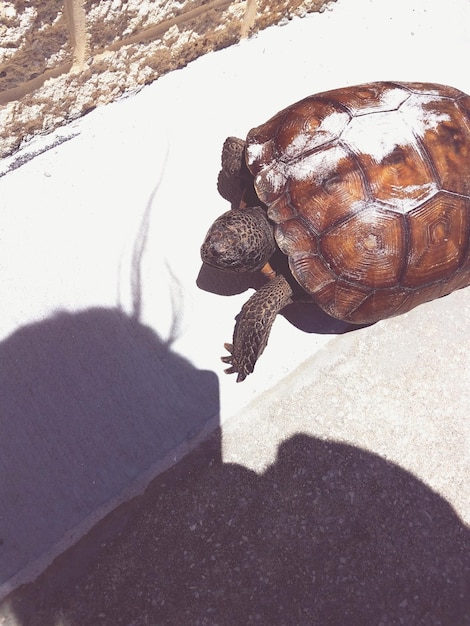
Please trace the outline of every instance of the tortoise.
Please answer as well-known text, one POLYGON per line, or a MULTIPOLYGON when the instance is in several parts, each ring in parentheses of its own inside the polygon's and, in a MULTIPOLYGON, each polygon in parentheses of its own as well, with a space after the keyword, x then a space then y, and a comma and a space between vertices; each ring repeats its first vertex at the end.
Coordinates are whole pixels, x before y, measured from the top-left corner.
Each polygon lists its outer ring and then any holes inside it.
POLYGON ((244 187, 242 201, 214 221, 200 250, 203 263, 238 272, 262 272, 269 278, 244 305, 236 321, 232 344, 224 344, 230 355, 221 358, 240 382, 250 373, 264 349, 276 314, 299 297, 306 296, 333 318, 354 324, 369 324, 410 311, 413 307, 470 285, 470 96, 452 87, 430 83, 386 81, 341 88, 310 96, 288 107, 249 132, 245 141, 229 136, 222 152, 222 172, 244 187), (288 258, 284 270, 276 272, 271 261, 279 251, 288 258), (250 185, 256 193, 248 201, 250 185))

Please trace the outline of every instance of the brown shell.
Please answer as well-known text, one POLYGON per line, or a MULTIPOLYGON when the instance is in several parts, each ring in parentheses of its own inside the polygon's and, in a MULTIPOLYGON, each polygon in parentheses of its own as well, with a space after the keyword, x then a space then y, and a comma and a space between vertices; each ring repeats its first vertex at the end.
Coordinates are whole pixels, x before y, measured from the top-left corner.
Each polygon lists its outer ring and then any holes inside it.
POLYGON ((470 97, 454 88, 431 84, 382 82, 341 89, 311 96, 283 110, 266 123, 249 132, 246 147, 247 164, 255 179, 255 188, 260 200, 268 206, 268 216, 275 224, 275 236, 280 249, 289 257, 290 269, 298 282, 329 315, 355 323, 367 323, 405 312, 419 304, 470 284, 470 97))

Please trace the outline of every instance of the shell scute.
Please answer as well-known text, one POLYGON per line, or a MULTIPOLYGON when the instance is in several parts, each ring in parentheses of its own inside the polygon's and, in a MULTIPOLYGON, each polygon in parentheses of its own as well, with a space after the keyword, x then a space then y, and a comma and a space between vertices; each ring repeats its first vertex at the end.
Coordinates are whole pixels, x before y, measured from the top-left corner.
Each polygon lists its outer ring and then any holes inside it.
POLYGON ((292 203, 288 193, 285 193, 275 200, 272 204, 268 206, 267 212, 269 219, 277 224, 281 224, 298 216, 297 208, 292 203))
POLYGON ((336 139, 350 121, 350 115, 346 112, 326 103, 320 101, 316 102, 307 99, 284 115, 282 127, 277 132, 275 141, 278 158, 286 162, 296 159, 308 152, 336 139))
POLYGON ((389 205, 392 210, 405 212, 436 191, 437 187, 431 165, 427 159, 423 159, 419 145, 411 128, 401 117, 398 111, 377 114, 372 128, 368 117, 354 118, 342 138, 354 152, 364 171, 372 197, 389 205))
POLYGON ((390 289, 375 291, 371 293, 355 308, 350 309, 344 318, 351 323, 364 323, 365 319, 368 323, 372 323, 384 318, 384 311, 388 311, 390 316, 397 315, 401 312, 405 312, 414 306, 412 303, 412 293, 403 291, 400 287, 395 287, 390 289))
POLYGON ((461 266, 467 252, 470 233, 470 200, 453 196, 441 191, 439 194, 407 215, 409 226, 409 242, 408 265, 402 279, 402 285, 406 287, 414 287, 444 280, 452 276, 461 266))
POLYGON ((437 298, 448 294, 455 290, 468 286, 470 282, 469 280, 470 268, 470 255, 467 255, 461 267, 459 272, 457 272, 451 277, 447 280, 439 284, 439 292, 437 298))
POLYGON ((459 194, 470 195, 470 126, 462 116, 455 102, 447 100, 442 100, 436 103, 427 103, 423 106, 427 119, 435 121, 432 123, 428 122, 424 128, 422 142, 428 156, 434 167, 441 188, 459 194))
POLYGON ((333 101, 348 110, 352 116, 396 110, 409 96, 409 92, 404 86, 386 82, 379 82, 360 85, 353 88, 348 87, 327 92, 319 95, 323 99, 333 101))
POLYGON ((246 140, 246 148, 245 153, 246 163, 251 173, 255 176, 268 164, 275 162, 278 157, 275 140, 277 134, 282 126, 282 121, 285 113, 282 111, 263 124, 251 130, 248 134, 246 140))
POLYGON ((425 95, 443 97, 452 99, 456 99, 462 96, 463 92, 451 86, 442 84, 434 84, 415 81, 414 82, 398 83, 397 84, 414 93, 420 96, 425 95))
POLYGON ((318 237, 312 232, 298 219, 292 219, 282 223, 282 225, 277 229, 276 236, 277 242, 281 251, 288 256, 293 256, 318 254, 318 237))
MULTIPOLYGON (((342 145, 334 144, 324 147, 304 157, 291 166, 288 172, 288 194, 289 202, 311 227, 315 232, 321 232, 350 214, 353 205, 367 200, 368 196, 364 181, 364 174, 358 163, 342 145)), ((282 216, 275 212, 271 213, 273 221, 278 224, 282 222, 282 216)))
POLYGON ((344 320, 349 320, 351 313, 360 308, 363 302, 367 301, 371 294, 371 290, 363 285, 355 283, 351 283, 341 278, 336 278, 336 280, 332 281, 325 285, 315 293, 315 300, 320 303, 321 308, 327 313, 333 317, 344 320))
POLYGON ((300 284, 305 285, 309 293, 316 295, 321 299, 321 294, 328 288, 335 285, 337 281, 337 277, 324 262, 320 255, 316 254, 309 254, 294 252, 289 258, 289 265, 292 273, 300 278, 300 284))
POLYGON ((460 114, 461 118, 468 128, 470 124, 470 97, 466 94, 461 94, 455 101, 460 114))
POLYGON ((280 161, 273 161, 270 165, 265 167, 261 171, 254 179, 254 186, 259 199, 268 206, 272 205, 276 200, 286 193, 289 173, 284 163, 280 161))
POLYGON ((320 249, 325 260, 334 270, 337 276, 346 278, 350 281, 365 285, 373 289, 397 286, 402 269, 403 261, 402 251, 404 250, 406 237, 404 219, 402 215, 385 210, 381 207, 366 205, 364 209, 354 214, 337 226, 326 232, 321 238, 320 249))

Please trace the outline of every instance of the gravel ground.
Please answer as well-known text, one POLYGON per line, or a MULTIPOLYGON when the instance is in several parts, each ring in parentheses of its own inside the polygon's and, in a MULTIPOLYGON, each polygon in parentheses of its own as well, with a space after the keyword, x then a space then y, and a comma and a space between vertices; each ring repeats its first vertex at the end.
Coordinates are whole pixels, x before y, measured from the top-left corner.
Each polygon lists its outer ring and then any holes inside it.
POLYGON ((276 461, 262 474, 220 460, 219 432, 208 443, 156 480, 144 495, 114 513, 32 585, 26 586, 7 601, 8 615, 0 623, 5 626, 169 625, 296 624, 383 626, 462 626, 470 624, 470 598, 468 594, 470 534, 448 503, 407 472, 377 456, 345 444, 329 442, 305 435, 295 435, 281 445, 276 461), (106 539, 107 533, 121 529, 113 539, 106 539))

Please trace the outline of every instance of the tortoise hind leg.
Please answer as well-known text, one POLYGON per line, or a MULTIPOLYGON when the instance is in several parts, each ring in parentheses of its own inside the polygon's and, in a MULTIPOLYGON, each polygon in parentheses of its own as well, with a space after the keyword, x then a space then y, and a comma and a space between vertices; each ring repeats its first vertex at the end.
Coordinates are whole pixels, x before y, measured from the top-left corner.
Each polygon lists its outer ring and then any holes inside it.
POLYGON ((231 365, 225 373, 237 373, 237 382, 243 381, 254 369, 256 362, 266 347, 272 325, 277 315, 285 306, 291 302, 292 289, 284 276, 280 275, 264 285, 246 302, 237 318, 233 338, 233 344, 225 344, 226 349, 230 352, 230 356, 222 357, 222 361, 231 365))

